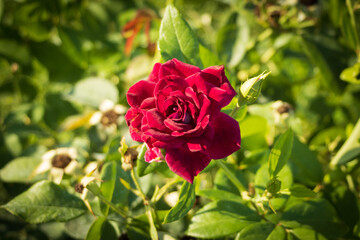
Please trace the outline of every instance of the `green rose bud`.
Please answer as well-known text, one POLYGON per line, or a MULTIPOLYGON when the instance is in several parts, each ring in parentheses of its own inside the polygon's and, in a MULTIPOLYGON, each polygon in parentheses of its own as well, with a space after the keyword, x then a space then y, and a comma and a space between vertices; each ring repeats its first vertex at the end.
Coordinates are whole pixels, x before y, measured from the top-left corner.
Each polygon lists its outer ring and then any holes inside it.
POLYGON ((281 188, 281 181, 275 178, 273 179, 271 179, 267 184, 267 188, 266 186, 267 191, 273 195, 279 192, 281 188))
POLYGON ((266 74, 265 72, 257 76, 246 81, 240 86, 240 90, 239 99, 238 101, 240 106, 244 105, 245 104, 250 104, 254 102, 260 96, 261 92, 261 87, 265 78, 272 72, 267 72, 266 74))

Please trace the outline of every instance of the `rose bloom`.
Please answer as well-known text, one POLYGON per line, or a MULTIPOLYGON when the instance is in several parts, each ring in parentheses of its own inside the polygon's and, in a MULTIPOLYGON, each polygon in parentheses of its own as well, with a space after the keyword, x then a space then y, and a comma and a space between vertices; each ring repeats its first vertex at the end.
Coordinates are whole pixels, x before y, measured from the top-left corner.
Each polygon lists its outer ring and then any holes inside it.
POLYGON ((147 80, 141 80, 129 88, 127 95, 127 101, 131 107, 125 117, 130 130, 131 137, 136 141, 145 142, 148 148, 145 157, 146 162, 158 161, 164 158, 171 170, 185 179, 192 183, 195 176, 205 168, 212 159, 221 159, 240 149, 240 129, 237 121, 219 110, 228 104, 236 94, 224 73, 224 66, 213 66, 202 70, 196 67, 174 59, 162 64, 156 63, 147 80), (165 157, 160 149, 165 149, 165 157))

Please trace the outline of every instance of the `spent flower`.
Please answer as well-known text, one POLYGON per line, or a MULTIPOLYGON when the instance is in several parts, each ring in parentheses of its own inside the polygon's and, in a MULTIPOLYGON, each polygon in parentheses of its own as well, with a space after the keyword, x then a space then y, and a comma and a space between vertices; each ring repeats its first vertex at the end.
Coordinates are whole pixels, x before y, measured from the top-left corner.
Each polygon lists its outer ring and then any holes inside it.
POLYGON ((69 148, 57 148, 49 151, 45 153, 42 157, 42 161, 39 166, 35 169, 31 175, 31 177, 49 171, 49 179, 58 184, 60 183, 62 179, 64 174, 69 174, 74 173, 79 166, 79 162, 76 160, 77 156, 77 150, 71 147, 69 148))

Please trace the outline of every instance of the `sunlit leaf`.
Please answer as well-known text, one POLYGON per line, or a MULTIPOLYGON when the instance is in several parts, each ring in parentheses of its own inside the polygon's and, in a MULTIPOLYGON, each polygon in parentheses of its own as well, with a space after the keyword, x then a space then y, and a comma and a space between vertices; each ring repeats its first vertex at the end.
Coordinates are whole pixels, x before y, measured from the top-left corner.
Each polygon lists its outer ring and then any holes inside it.
POLYGON ((234 202, 225 200, 220 201, 212 202, 206 205, 195 214, 192 219, 188 229, 187 234, 194 237, 203 238, 217 238, 233 234, 240 231, 244 228, 250 224, 260 221, 260 217, 257 213, 246 206, 238 202, 234 202))
POLYGON ((270 178, 272 178, 276 177, 281 170, 286 164, 288 160, 290 157, 293 145, 293 134, 291 130, 287 130, 284 134, 282 134, 276 142, 270 153, 269 158, 269 174, 270 178))
POLYGON ((344 225, 340 223, 336 215, 335 209, 333 207, 329 202, 323 199, 315 199, 309 201, 303 202, 293 205, 286 209, 282 216, 281 224, 287 227, 296 228, 304 226, 307 226, 322 234, 326 237, 333 237, 340 236, 345 233, 346 229, 344 225))
POLYGON ((179 12, 174 6, 170 4, 166 7, 165 11, 164 16, 161 23, 159 41, 159 47, 162 58, 165 61, 175 58, 179 60, 202 68, 202 64, 199 55, 199 45, 197 39, 191 29, 189 25, 183 18, 179 12))
POLYGON ((177 220, 182 218, 183 217, 190 211, 194 204, 195 200, 195 184, 192 184, 186 181, 185 180, 180 190, 179 196, 179 200, 178 201, 174 207, 170 209, 169 213, 167 215, 164 220, 164 223, 169 223, 177 220))
MULTIPOLYGON (((113 202, 115 205, 123 207, 127 205, 129 193, 129 190, 120 182, 120 178, 128 182, 130 181, 129 173, 124 171, 121 167, 120 161, 111 161, 104 164, 101 171, 101 178, 102 180, 100 188, 102 194, 109 202, 113 202)), ((101 209, 104 215, 107 216, 110 208, 108 204, 101 203, 101 209)))
POLYGON ((45 181, 41 181, 32 186, 29 190, 19 195, 6 204, 2 206, 10 212, 23 218, 30 223, 39 223, 53 221, 67 221, 78 216, 79 216, 85 212, 86 208, 82 201, 78 198, 68 193, 68 192, 52 182, 45 181))
POLYGON ((40 179, 44 179, 44 175, 38 176, 33 176, 31 179, 31 175, 35 168, 40 164, 41 160, 41 159, 30 157, 21 157, 14 159, 11 161, 1 169, 0 173, 0 177, 2 181, 7 182, 20 182, 27 183, 40 180, 40 179))
POLYGON ((273 230, 275 226, 273 224, 269 223, 254 223, 244 228, 240 231, 235 239, 236 240, 266 240, 273 230))

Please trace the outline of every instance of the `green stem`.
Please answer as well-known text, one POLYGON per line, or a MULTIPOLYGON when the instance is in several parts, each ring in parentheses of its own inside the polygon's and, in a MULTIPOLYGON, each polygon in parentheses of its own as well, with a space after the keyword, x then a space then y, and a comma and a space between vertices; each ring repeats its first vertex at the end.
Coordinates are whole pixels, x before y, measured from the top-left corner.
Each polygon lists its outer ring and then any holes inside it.
POLYGON ((142 190, 136 174, 135 171, 134 167, 132 168, 131 169, 131 175, 137 189, 138 189, 140 196, 143 200, 145 206, 146 214, 148 218, 150 227, 150 235, 152 240, 158 240, 158 236, 154 221, 152 212, 153 212, 152 206, 146 196, 142 190))
POLYGON ((217 160, 215 161, 218 166, 224 170, 227 176, 230 180, 238 189, 241 194, 242 198, 245 199, 249 199, 246 189, 246 188, 238 179, 233 173, 222 161, 223 160, 217 160))
POLYGON ((237 103, 235 107, 229 115, 230 117, 234 117, 240 108, 241 108, 238 103, 237 103))
POLYGON ((94 183, 96 185, 89 184, 86 188, 92 193, 96 196, 102 201, 106 204, 121 216, 126 219, 127 215, 125 211, 119 208, 111 202, 106 199, 102 194, 97 185, 94 183))
POLYGON ((181 177, 176 177, 176 178, 169 182, 168 182, 155 193, 154 194, 151 199, 151 203, 155 203, 159 201, 161 198, 167 191, 170 187, 182 181, 180 178, 181 177))

